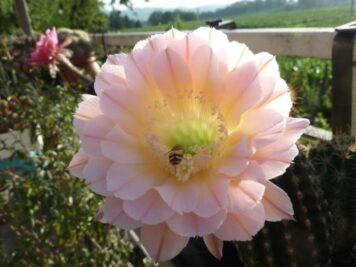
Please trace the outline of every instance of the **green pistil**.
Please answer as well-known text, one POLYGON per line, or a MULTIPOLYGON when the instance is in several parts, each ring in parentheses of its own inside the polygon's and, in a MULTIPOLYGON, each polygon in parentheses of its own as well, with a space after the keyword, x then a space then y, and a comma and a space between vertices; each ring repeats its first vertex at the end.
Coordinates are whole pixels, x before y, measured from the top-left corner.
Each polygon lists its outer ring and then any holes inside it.
POLYGON ((194 155, 197 147, 203 147, 208 146, 213 150, 214 145, 218 139, 218 134, 217 127, 211 122, 207 121, 203 121, 195 119, 180 121, 175 122, 170 128, 167 134, 167 139, 166 137, 165 143, 168 148, 172 148, 176 145, 182 145, 186 151, 187 154, 194 155))

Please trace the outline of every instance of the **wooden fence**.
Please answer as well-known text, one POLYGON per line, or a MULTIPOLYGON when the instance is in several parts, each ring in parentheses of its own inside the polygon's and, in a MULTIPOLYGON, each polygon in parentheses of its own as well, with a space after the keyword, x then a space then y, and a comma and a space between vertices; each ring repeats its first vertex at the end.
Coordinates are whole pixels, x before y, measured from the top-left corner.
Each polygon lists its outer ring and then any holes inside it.
MULTIPOLYGON (((311 57, 332 60, 333 74, 332 103, 333 101, 332 122, 333 134, 345 133, 356 137, 356 49, 354 37, 355 31, 354 25, 351 23, 335 29, 333 28, 303 28, 273 29, 248 29, 230 30, 225 32, 228 36, 230 40, 235 40, 239 42, 246 43, 254 53, 266 51, 276 55, 290 56, 311 57)), ((106 47, 113 46, 131 47, 137 42, 157 33, 158 32, 146 32, 142 33, 118 33, 92 34, 92 40, 98 44, 102 44, 106 47)), ((318 129, 311 126, 308 130, 308 134, 318 138, 330 140, 332 137, 332 133, 327 131, 318 129)))

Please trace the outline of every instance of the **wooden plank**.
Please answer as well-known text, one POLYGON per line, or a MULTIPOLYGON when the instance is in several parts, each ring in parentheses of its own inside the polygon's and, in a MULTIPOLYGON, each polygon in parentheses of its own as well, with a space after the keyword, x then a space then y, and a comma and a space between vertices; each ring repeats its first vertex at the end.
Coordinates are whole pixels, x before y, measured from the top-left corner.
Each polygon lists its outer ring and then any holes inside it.
POLYGON ((138 42, 138 41, 143 40, 155 34, 161 33, 159 32, 145 32, 141 33, 141 32, 137 33, 133 32, 131 33, 104 33, 106 34, 99 33, 95 33, 91 36, 94 43, 106 45, 110 46, 114 46, 118 45, 123 46, 132 46, 138 42))
POLYGON ((356 34, 356 26, 353 33, 351 30, 352 28, 344 30, 340 30, 334 40, 333 49, 332 72, 333 79, 332 82, 332 101, 333 105, 332 116, 332 126, 334 134, 347 134, 356 137, 356 66, 355 62, 356 56, 356 42, 353 35, 356 34))
MULTIPOLYGON (((356 63, 355 65, 356 59, 356 42, 354 38, 353 47, 353 56, 352 73, 352 77, 351 96, 351 101, 352 105, 351 112, 351 119, 350 134, 355 137, 356 137, 356 63)), ((337 90, 337 88, 334 89, 337 90)))
POLYGON ((229 39, 241 42, 247 44, 254 53, 265 51, 277 55, 291 56, 312 57, 328 59, 331 59, 332 53, 332 45, 336 32, 331 28, 309 28, 294 29, 288 28, 290 29, 261 29, 237 30, 229 32, 229 39))
MULTIPOLYGON (((332 53, 332 44, 335 36, 335 32, 333 28, 295 28, 274 29, 244 29, 225 31, 231 41, 233 40, 245 43, 249 46, 252 51, 256 52, 266 51, 276 55, 312 57, 331 59, 332 53)), ((113 45, 132 46, 139 41, 147 38, 152 35, 159 33, 160 32, 139 32, 137 33, 121 33, 93 34, 92 37, 93 41, 100 44, 100 43, 111 46, 113 45)))
POLYGON ((333 135, 331 131, 329 131, 319 128, 313 126, 309 126, 306 130, 304 134, 311 137, 318 139, 329 141, 332 140, 333 135))

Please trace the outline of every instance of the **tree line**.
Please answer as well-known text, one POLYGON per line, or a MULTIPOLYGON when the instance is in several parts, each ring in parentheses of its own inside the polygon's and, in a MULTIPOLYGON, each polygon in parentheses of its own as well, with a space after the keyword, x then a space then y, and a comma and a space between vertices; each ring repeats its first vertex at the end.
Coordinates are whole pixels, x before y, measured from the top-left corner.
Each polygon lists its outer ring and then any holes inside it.
MULTIPOLYGON (((103 1, 99 0, 26 0, 29 14, 31 19, 32 28, 37 31, 43 31, 48 28, 53 26, 60 27, 65 27, 77 29, 82 29, 91 32, 105 32, 111 30, 116 30, 124 28, 140 27, 141 23, 138 21, 129 19, 128 17, 123 15, 118 11, 114 11, 110 13, 105 12, 103 1)), ((13 0, 0 0, 0 34, 12 34, 21 32, 16 17, 14 2, 13 0)), ((130 5, 131 4, 130 0, 111 0, 112 4, 119 3, 126 5, 130 5)))
POLYGON ((148 19, 148 23, 151 25, 174 23, 177 19, 181 19, 183 21, 190 21, 197 20, 197 14, 194 12, 184 11, 180 10, 176 9, 178 10, 168 11, 156 11, 152 12, 148 19))

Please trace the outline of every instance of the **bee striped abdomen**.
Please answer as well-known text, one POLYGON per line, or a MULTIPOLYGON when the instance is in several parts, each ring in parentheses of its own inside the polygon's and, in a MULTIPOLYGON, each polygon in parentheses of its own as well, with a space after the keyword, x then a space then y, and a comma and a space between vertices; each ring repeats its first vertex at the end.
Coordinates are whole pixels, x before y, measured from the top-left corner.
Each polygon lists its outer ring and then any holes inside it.
POLYGON ((176 154, 173 154, 169 155, 169 162, 174 166, 178 165, 181 161, 182 161, 183 157, 184 156, 176 154))
POLYGON ((169 156, 168 158, 171 165, 176 166, 180 164, 183 159, 185 152, 183 146, 179 145, 175 145, 169 152, 169 156))

